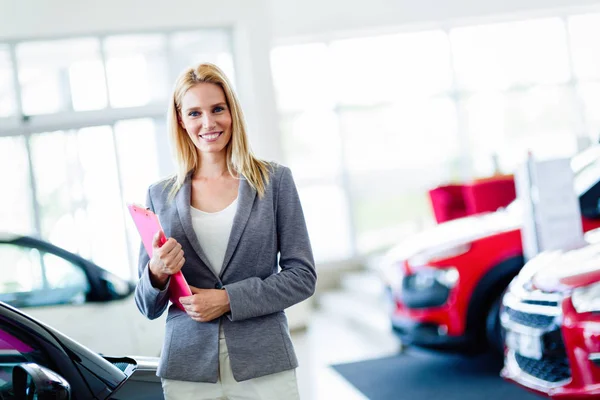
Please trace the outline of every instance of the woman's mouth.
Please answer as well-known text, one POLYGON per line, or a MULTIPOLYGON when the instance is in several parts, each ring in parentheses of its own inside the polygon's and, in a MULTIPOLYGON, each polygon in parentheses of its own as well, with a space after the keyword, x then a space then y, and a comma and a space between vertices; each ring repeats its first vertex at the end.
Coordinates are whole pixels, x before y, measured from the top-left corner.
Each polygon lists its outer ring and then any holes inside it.
POLYGON ((223 132, 222 131, 220 132, 208 132, 204 134, 199 135, 204 141, 211 142, 215 141, 221 136, 223 132))

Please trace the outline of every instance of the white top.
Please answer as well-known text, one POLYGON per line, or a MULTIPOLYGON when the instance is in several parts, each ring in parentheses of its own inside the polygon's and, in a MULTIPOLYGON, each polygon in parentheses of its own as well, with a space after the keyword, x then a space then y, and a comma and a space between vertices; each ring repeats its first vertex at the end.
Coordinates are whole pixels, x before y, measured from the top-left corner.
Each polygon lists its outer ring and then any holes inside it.
POLYGON ((210 264, 209 266, 218 277, 223 266, 223 264, 226 250, 232 228, 233 222, 237 209, 237 197, 231 204, 221 211, 210 213, 191 207, 191 211, 192 225, 200 243, 202 249, 207 257, 210 264))

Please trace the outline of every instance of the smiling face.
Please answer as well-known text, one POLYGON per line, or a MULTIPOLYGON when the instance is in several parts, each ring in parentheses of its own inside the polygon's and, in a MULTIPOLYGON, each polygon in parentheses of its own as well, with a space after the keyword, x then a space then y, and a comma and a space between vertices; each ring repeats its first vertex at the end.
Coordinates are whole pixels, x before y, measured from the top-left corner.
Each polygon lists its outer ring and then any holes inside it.
POLYGON ((184 128, 198 150, 203 153, 225 153, 226 147, 231 139, 232 131, 232 119, 230 111, 227 104, 224 92, 220 86, 210 83, 199 83, 189 89, 184 95, 181 101, 181 106, 179 120, 180 125, 184 128))

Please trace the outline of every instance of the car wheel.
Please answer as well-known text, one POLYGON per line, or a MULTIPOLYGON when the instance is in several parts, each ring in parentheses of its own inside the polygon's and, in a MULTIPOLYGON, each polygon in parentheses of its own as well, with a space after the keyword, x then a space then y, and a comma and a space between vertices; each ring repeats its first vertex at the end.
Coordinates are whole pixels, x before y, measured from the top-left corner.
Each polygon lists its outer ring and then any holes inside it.
POLYGON ((500 321, 500 309, 502 297, 502 293, 496 297, 492 303, 486 315, 486 335, 489 346, 495 353, 503 354, 504 350, 504 331, 500 321))

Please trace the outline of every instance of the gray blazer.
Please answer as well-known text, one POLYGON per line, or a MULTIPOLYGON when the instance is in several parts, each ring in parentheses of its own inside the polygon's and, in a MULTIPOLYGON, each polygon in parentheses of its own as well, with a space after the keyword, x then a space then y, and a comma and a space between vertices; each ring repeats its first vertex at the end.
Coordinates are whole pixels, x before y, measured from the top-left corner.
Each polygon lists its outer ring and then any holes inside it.
MULTIPOLYGON (((224 288, 229 296, 231 312, 213 321, 202 323, 195 321, 174 305, 169 306, 166 322, 166 331, 157 375, 163 378, 199 382, 217 382, 219 367, 219 325, 222 323, 233 374, 237 382, 295 368, 298 364, 289 333, 285 309, 311 296, 314 292, 316 281, 314 261, 300 201, 290 169, 271 163, 272 169, 264 197, 260 198, 245 178, 241 177, 238 194, 238 209, 235 215, 222 269, 219 277, 213 273, 193 228, 190 213, 191 189, 191 173, 187 177, 184 184, 173 200, 168 201, 169 181, 163 181, 150 186, 146 205, 158 215, 166 236, 175 238, 182 246, 186 261, 181 271, 189 284, 199 288, 224 288)), ((161 291, 151 285, 148 267, 149 257, 140 245, 139 270, 140 278, 136 287, 135 300, 140 311, 151 320, 159 317, 168 307, 168 287, 161 291)))

